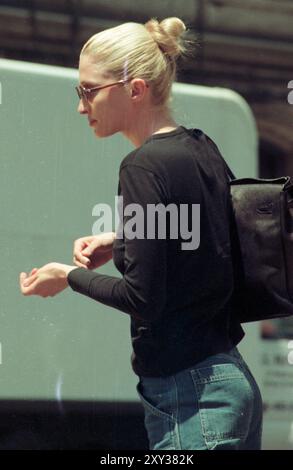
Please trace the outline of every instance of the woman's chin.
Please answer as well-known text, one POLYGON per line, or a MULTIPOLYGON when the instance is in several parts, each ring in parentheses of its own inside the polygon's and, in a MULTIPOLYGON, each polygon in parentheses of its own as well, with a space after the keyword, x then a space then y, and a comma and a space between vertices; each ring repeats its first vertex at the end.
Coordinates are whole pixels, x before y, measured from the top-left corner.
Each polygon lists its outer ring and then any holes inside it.
POLYGON ((96 137, 105 137, 105 136, 101 131, 100 129, 94 128, 93 127, 94 134, 95 132, 96 137))
POLYGON ((96 127, 93 128, 96 137, 103 138, 108 137, 113 135, 118 131, 116 131, 109 129, 103 129, 96 127))

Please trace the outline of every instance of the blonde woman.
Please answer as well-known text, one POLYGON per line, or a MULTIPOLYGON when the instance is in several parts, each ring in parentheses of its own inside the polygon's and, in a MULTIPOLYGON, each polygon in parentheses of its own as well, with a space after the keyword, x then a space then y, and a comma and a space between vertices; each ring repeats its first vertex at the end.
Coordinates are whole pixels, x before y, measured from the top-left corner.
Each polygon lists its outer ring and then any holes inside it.
POLYGON ((90 38, 81 51, 79 67, 80 84, 77 88, 79 100, 78 112, 86 118, 98 138, 111 136, 119 132, 132 142, 134 150, 122 159, 119 175, 119 195, 123 197, 123 209, 134 203, 141 208, 144 237, 135 237, 126 226, 130 218, 124 210, 121 224, 124 231, 80 238, 74 243, 74 266, 57 263, 50 263, 29 273, 20 273, 20 288, 24 295, 53 296, 69 286, 75 291, 131 316, 132 366, 138 377, 137 391, 145 411, 145 422, 150 449, 261 449, 262 402, 258 387, 236 346, 245 334, 234 318, 230 303, 233 286, 233 277, 229 233, 229 187, 217 147, 200 129, 186 129, 174 120, 169 105, 171 87, 176 75, 176 59, 187 50, 188 44, 184 38, 185 26, 179 18, 168 18, 159 23, 155 18, 145 24, 127 23, 99 33, 90 38), (174 237, 174 225, 167 224, 166 236, 146 236, 153 227, 147 215, 148 206, 159 204, 163 207, 188 208, 187 212, 182 212, 190 227, 195 219, 194 207, 200 207, 200 243, 195 246, 186 246, 186 240, 181 233, 174 237), (112 258, 123 278, 104 275, 94 271, 112 258))

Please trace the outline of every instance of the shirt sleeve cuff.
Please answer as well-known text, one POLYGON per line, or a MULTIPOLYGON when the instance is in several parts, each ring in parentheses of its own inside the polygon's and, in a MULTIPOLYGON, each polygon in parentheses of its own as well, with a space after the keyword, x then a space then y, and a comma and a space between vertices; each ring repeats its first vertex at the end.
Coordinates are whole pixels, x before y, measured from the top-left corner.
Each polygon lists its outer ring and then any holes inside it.
POLYGON ((70 271, 67 277, 67 280, 69 285, 73 290, 81 293, 87 295, 89 292, 89 287, 92 280, 96 277, 97 277, 97 273, 91 271, 85 268, 79 267, 70 271))

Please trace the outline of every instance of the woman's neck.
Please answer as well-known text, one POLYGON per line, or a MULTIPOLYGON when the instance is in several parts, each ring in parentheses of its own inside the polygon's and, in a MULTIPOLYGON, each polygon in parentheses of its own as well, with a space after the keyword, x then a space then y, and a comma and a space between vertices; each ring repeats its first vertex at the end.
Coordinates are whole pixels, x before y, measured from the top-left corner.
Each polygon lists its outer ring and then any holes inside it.
POLYGON ((144 110, 140 113, 132 120, 133 124, 123 131, 123 133, 127 139, 131 141, 137 148, 142 145, 144 141, 152 135, 161 133, 170 132, 176 129, 178 125, 171 115, 168 109, 153 108, 148 110, 149 111, 144 110))

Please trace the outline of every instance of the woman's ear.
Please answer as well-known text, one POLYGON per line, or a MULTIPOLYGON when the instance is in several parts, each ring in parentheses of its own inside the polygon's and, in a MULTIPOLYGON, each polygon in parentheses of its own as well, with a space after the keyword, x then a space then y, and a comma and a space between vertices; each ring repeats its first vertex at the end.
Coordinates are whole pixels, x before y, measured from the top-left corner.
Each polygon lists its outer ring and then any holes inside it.
POLYGON ((137 78, 138 79, 133 79, 130 83, 130 96, 133 100, 137 102, 142 100, 144 98, 147 91, 148 86, 145 81, 145 80, 137 78))

